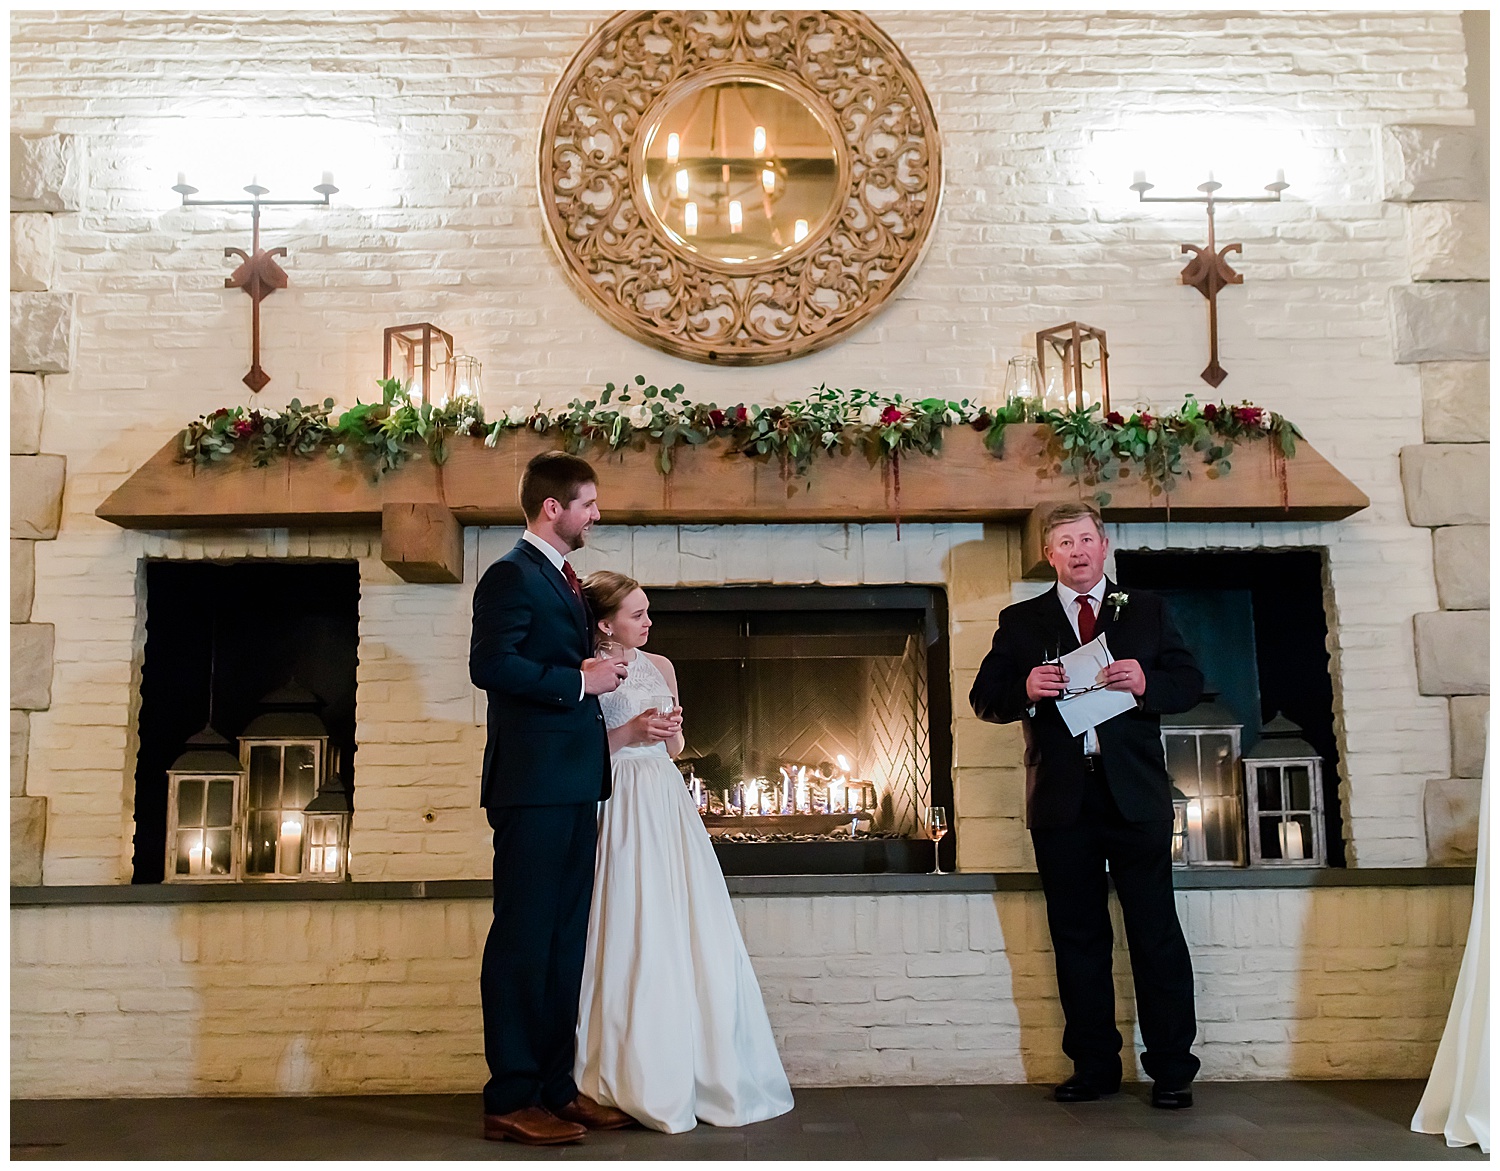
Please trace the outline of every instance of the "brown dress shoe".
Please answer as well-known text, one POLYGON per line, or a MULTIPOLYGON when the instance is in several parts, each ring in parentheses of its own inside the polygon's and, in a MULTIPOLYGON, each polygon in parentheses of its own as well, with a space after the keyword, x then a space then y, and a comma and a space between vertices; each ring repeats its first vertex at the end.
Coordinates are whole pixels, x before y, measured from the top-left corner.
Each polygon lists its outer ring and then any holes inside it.
POLYGON ((553 1145, 577 1142, 587 1134, 585 1127, 562 1120, 540 1106, 531 1106, 503 1115, 484 1114, 484 1138, 493 1141, 511 1140, 527 1145, 553 1145))
POLYGON ((617 1129, 633 1125, 636 1120, 622 1110, 603 1105, 580 1092, 571 1103, 554 1111, 557 1117, 572 1123, 576 1123, 593 1130, 606 1130, 617 1129))

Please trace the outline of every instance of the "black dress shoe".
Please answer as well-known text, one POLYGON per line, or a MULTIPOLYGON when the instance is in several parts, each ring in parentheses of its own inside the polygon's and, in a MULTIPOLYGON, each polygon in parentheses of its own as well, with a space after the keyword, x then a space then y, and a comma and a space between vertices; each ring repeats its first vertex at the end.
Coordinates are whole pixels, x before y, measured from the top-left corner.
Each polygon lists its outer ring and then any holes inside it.
POLYGON ((1118 1092, 1119 1086, 1118 1080, 1112 1084, 1101 1084, 1076 1073, 1056 1087, 1053 1092, 1054 1100, 1060 1103, 1069 1103, 1095 1101, 1101 1097, 1118 1092))
POLYGON ((1193 1107, 1193 1093, 1190 1086, 1174 1089, 1170 1089, 1154 1083, 1151 1092, 1151 1105, 1157 1108, 1169 1110, 1179 1110, 1193 1107))

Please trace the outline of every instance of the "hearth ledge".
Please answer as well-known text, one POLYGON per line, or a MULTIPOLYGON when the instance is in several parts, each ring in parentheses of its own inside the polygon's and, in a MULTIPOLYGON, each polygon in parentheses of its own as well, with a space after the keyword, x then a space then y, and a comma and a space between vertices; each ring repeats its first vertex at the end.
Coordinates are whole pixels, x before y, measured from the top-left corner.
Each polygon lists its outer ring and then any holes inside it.
MULTIPOLYGON (((492 886, 488 880, 440 880, 421 882, 286 883, 253 885, 188 886, 184 885, 87 885, 11 887, 11 908, 57 905, 172 904, 221 902, 376 901, 490 899, 492 886)), ((743 876, 726 879, 731 895, 759 897, 829 895, 932 894, 975 894, 1041 890, 1039 875, 1019 872, 930 875, 895 874, 743 876)), ((1471 867, 1399 868, 1176 872, 1173 879, 1177 890, 1230 889, 1295 889, 1321 887, 1416 887, 1473 885, 1476 871, 1471 867)))

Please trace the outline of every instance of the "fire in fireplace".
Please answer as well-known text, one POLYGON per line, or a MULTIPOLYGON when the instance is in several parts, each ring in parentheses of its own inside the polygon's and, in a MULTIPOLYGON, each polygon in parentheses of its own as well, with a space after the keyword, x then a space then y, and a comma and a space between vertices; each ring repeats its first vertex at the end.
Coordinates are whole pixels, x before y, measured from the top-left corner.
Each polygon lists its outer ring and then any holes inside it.
POLYGON ((933 848, 921 829, 927 808, 935 804, 951 811, 951 719, 946 610, 942 591, 923 587, 744 587, 652 589, 652 648, 674 660, 686 719, 682 767, 727 873, 802 873, 931 870, 933 848))

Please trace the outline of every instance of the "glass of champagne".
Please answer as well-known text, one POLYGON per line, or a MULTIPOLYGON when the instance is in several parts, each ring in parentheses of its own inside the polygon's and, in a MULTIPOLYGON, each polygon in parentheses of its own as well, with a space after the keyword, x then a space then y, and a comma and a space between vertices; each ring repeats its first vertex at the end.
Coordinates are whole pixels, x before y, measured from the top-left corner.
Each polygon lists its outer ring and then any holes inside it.
POLYGON ((600 638, 597 642, 595 648, 595 657, 615 661, 623 661, 625 656, 625 647, 620 643, 612 639, 600 638))
POLYGON ((938 854, 938 848, 941 840, 949 830, 945 808, 933 806, 927 811, 926 824, 929 836, 934 842, 934 869, 931 873, 935 875, 945 873, 941 870, 938 854))

